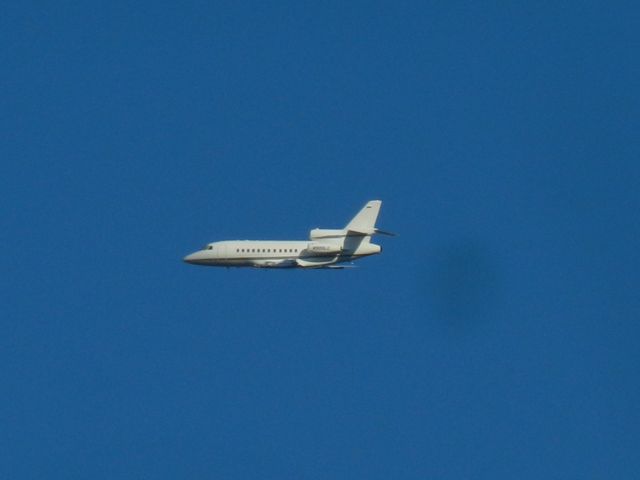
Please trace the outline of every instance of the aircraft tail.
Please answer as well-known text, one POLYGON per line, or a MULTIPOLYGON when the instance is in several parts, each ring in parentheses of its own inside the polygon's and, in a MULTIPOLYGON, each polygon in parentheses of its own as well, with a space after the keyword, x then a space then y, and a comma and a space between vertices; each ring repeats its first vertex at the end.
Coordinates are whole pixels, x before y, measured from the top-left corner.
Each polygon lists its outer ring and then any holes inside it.
POLYGON ((368 202, 352 220, 347 225, 344 229, 349 231, 369 235, 375 233, 375 225, 382 203, 380 200, 373 200, 368 202))
POLYGON ((363 242, 369 242, 372 235, 380 234, 394 236, 396 234, 375 228, 375 224, 381 207, 382 202, 378 200, 372 200, 367 203, 359 212, 347 225, 344 229, 323 229, 317 228, 310 231, 310 240, 316 240, 339 239, 349 238, 353 241, 363 242))

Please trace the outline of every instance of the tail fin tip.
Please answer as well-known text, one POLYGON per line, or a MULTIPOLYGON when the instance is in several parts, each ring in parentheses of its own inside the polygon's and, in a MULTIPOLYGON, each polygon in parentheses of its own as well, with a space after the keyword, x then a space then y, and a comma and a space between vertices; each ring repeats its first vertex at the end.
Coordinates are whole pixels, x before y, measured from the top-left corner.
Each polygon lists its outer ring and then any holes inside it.
POLYGON ((355 231, 362 232, 375 231, 375 224, 381 207, 382 201, 378 200, 370 200, 347 225, 344 229, 355 231))

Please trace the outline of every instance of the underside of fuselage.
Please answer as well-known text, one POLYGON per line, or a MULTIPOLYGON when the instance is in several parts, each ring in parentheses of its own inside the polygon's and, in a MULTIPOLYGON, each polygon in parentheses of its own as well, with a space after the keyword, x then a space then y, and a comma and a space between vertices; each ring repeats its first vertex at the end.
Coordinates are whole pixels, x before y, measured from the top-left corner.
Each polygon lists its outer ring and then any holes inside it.
POLYGON ((187 263, 197 265, 217 267, 241 267, 264 268, 279 268, 283 269, 292 268, 344 268, 344 266, 339 264, 351 262, 368 255, 372 255, 374 253, 354 255, 352 254, 333 256, 321 256, 315 255, 284 258, 266 258, 258 257, 236 258, 215 258, 211 256, 206 256, 206 251, 203 250, 187 256, 184 260, 187 263))

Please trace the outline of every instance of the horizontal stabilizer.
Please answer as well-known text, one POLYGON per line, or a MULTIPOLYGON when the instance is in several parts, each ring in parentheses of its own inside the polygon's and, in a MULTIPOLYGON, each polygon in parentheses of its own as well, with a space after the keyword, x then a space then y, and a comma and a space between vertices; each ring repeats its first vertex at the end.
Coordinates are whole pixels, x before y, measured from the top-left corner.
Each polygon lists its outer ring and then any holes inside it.
POLYGON ((381 230, 376 228, 366 230, 364 229, 354 230, 356 229, 348 229, 346 235, 347 236, 369 236, 377 234, 391 236, 396 236, 396 234, 391 232, 381 230))
POLYGON ((374 233, 371 229, 367 231, 363 229, 357 230, 352 229, 348 229, 345 236, 370 236, 374 233))

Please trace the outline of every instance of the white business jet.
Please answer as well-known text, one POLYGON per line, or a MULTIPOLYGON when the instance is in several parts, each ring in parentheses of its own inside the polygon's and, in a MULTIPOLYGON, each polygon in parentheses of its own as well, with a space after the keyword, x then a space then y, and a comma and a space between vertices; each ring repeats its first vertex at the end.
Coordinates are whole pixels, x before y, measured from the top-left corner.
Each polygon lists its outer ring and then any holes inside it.
POLYGON ((184 261, 191 264, 210 266, 239 267, 284 268, 344 268, 340 263, 353 261, 363 257, 380 253, 381 247, 370 242, 372 235, 377 234, 394 235, 374 227, 382 202, 378 200, 371 200, 362 209, 347 225, 344 229, 314 229, 310 231, 310 241, 272 241, 234 240, 209 243, 202 249, 184 257, 184 261))

